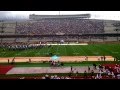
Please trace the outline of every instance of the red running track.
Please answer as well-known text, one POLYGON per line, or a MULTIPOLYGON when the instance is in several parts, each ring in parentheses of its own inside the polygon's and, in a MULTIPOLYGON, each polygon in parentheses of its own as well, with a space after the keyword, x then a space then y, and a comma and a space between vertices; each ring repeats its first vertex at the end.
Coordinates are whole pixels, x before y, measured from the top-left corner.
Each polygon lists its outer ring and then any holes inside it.
MULTIPOLYGON (((117 65, 115 64, 104 64, 101 66, 107 66, 113 68, 117 65)), ((120 64, 117 64, 118 67, 120 67, 120 64)))
POLYGON ((11 65, 0 65, 0 74, 6 74, 9 70, 13 68, 13 66, 11 65))

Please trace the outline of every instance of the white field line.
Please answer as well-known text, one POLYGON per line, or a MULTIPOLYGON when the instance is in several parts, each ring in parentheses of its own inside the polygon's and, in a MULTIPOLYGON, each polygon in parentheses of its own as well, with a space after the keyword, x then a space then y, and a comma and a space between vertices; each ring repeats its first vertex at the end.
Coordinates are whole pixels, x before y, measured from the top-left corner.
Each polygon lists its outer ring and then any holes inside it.
MULTIPOLYGON (((82 43, 80 44, 47 44, 48 45, 89 45, 86 43, 82 43)), ((41 45, 45 45, 45 44, 41 44, 41 45)))

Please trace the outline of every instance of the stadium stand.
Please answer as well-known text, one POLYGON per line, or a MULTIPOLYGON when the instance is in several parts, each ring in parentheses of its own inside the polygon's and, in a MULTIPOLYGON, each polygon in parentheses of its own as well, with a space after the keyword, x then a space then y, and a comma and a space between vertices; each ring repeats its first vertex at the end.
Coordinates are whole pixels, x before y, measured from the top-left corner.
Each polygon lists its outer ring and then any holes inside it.
POLYGON ((72 34, 70 33, 75 34, 81 33, 83 34, 88 33, 92 33, 96 34, 99 33, 103 33, 104 31, 104 26, 103 21, 95 20, 95 21, 87 19, 69 19, 65 18, 67 19, 43 19, 39 21, 31 21, 24 23, 18 23, 16 27, 16 33, 19 34, 38 34, 43 35, 48 34, 52 35, 53 34, 72 34))

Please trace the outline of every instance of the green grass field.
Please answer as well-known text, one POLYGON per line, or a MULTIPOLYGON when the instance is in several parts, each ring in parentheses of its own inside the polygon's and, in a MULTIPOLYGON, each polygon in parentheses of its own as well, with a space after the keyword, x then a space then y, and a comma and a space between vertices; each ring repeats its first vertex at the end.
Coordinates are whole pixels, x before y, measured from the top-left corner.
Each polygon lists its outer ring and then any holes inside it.
MULTIPOLYGON (((95 65, 104 64, 120 64, 120 62, 116 61, 112 62, 114 61, 85 61, 81 62, 64 62, 64 67, 73 66, 93 66, 93 63, 97 64, 95 65)), ((48 63, 35 63, 21 62, 16 62, 14 65, 14 67, 50 67, 50 63, 46 62, 48 63)), ((11 64, 5 63, 0 63, 0 65, 9 65, 11 64)))
POLYGON ((0 48, 0 57, 31 57, 35 56, 33 57, 38 56, 36 57, 41 56, 49 56, 49 53, 53 53, 54 55, 63 56, 95 56, 106 55, 116 57, 119 59, 120 59, 120 44, 92 44, 90 45, 73 45, 75 46, 69 45, 59 45, 53 46, 49 48, 47 46, 43 48, 39 49, 34 49, 22 50, 10 51, 7 49, 0 48))
MULTIPOLYGON (((39 49, 33 49, 23 50, 9 51, 9 50, 4 48, 0 48, 0 57, 33 57, 38 56, 36 57, 41 56, 49 56, 49 53, 53 53, 54 55, 63 56, 97 56, 106 55, 116 57, 119 59, 120 59, 120 44, 92 44, 90 45, 81 45, 77 46, 79 45, 74 46, 70 45, 66 46, 68 45, 61 45, 53 46, 50 48, 46 47, 39 49)), ((71 66, 81 66, 79 67, 86 66, 91 66, 94 64, 92 63, 101 64, 114 64, 112 63, 116 64, 120 63, 120 62, 116 61, 118 62, 105 61, 107 62, 102 61, 98 62, 100 61, 83 61, 85 62, 80 62, 64 63, 65 68, 66 67, 71 66)), ((16 63, 15 62, 14 67, 48 67, 50 66, 49 63, 31 63, 24 62, 20 63, 16 63)), ((45 76, 45 74, 20 74, 4 75, 0 74, 0 79, 6 78, 17 77, 36 77, 45 76)), ((70 74, 68 73, 56 73, 56 75, 61 76, 67 76, 70 74)), ((0 63, 0 65, 8 65, 10 64, 4 63, 0 63)), ((78 76, 83 76, 82 72, 81 74, 80 72, 78 76)), ((55 75, 55 73, 53 74, 47 74, 50 75, 55 75)), ((74 74, 73 76, 75 76, 74 74)))

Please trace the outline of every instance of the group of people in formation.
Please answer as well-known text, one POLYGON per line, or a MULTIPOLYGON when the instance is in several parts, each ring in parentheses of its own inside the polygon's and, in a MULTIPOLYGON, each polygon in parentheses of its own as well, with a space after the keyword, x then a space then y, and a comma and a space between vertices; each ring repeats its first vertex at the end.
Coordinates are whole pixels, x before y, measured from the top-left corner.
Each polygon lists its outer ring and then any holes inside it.
POLYGON ((57 67, 65 65, 63 63, 63 62, 56 61, 50 60, 49 63, 50 61, 50 66, 57 67))
MULTIPOLYGON (((9 50, 20 50, 33 49, 42 48, 46 46, 47 46, 47 42, 41 42, 37 43, 32 43, 34 44, 30 43, 32 44, 28 43, 8 43, 0 44, 0 47, 5 48, 7 48, 9 50)), ((49 47, 50 47, 50 46, 49 45, 49 47)))

